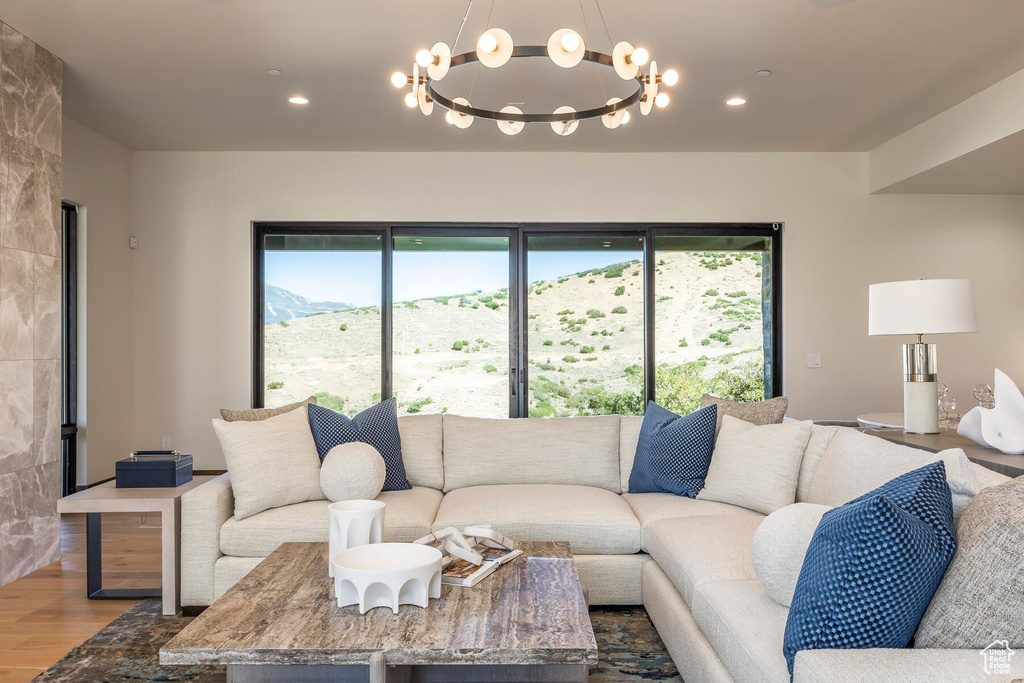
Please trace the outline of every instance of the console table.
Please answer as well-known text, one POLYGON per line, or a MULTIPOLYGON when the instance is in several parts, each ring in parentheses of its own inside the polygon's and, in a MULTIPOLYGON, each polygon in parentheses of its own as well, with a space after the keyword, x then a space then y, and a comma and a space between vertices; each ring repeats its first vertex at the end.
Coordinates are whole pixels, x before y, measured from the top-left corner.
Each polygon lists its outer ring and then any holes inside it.
POLYGON ((857 420, 865 428, 863 431, 890 441, 933 452, 954 448, 963 449, 970 460, 978 464, 1010 477, 1024 476, 1024 455, 1006 455, 997 450, 985 447, 958 434, 955 429, 942 427, 938 434, 910 434, 903 431, 903 413, 873 413, 858 416, 857 420))
POLYGON ((137 599, 151 597, 162 597, 163 615, 173 615, 180 611, 179 599, 180 499, 184 493, 214 478, 210 476, 195 476, 192 481, 173 488, 117 488, 114 481, 106 482, 58 500, 58 513, 85 513, 87 517, 87 594, 90 599, 137 599), (161 513, 161 551, 162 579, 160 588, 140 589, 103 589, 102 582, 101 513, 161 513))

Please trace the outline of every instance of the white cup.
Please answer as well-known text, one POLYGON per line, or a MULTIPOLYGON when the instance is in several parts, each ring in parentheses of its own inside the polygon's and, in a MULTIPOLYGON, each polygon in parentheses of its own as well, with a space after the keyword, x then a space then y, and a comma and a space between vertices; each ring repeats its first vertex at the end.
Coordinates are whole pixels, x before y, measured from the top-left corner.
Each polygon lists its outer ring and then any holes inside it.
POLYGON ((385 503, 373 500, 350 500, 332 503, 328 506, 329 546, 328 562, 330 578, 334 576, 334 569, 331 560, 337 553, 350 548, 375 543, 381 543, 384 524, 385 503))

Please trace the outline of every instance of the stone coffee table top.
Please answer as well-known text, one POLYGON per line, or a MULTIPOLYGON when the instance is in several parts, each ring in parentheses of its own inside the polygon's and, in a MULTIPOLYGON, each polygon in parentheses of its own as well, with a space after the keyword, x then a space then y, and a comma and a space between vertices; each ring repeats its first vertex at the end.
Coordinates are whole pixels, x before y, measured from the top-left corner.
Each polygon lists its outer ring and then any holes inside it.
POLYGON ((469 664, 480 665, 597 664, 597 643, 568 542, 517 543, 524 553, 472 588, 442 585, 442 595, 425 609, 406 605, 395 615, 390 608, 377 608, 360 617, 357 606, 339 608, 333 596, 333 582, 327 575, 327 543, 284 543, 161 649, 160 662, 165 665, 235 665, 258 664, 324 665, 369 664, 371 655, 384 652, 388 665, 469 664))

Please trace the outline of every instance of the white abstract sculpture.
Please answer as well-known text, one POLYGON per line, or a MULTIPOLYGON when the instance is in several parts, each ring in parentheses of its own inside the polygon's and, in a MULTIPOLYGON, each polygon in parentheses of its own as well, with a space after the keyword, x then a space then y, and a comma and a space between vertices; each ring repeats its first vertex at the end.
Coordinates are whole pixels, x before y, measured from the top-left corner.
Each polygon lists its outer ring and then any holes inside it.
POLYGON ((440 599, 441 587, 442 553, 438 549, 424 545, 405 543, 379 543, 350 548, 333 555, 335 589, 338 606, 358 605, 360 615, 376 607, 388 607, 397 614, 401 604, 412 604, 426 609, 430 598, 440 599))
POLYGON ((1007 454, 1024 454, 1024 396, 1011 379, 1002 370, 996 369, 994 387, 995 407, 991 409, 976 407, 966 414, 961 421, 957 430, 959 434, 984 446, 996 449, 1007 454))
POLYGON ((336 502, 328 506, 329 576, 334 577, 334 566, 332 559, 336 554, 346 549, 369 544, 381 544, 386 503, 373 500, 349 500, 336 502))

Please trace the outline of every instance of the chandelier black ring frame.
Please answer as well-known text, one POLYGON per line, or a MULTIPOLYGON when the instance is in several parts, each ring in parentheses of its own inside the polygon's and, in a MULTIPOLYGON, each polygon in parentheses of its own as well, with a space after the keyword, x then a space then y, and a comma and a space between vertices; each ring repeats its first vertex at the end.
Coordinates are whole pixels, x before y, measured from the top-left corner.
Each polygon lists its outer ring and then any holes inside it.
MULTIPOLYGON (((460 104, 438 93, 433 87, 434 79, 425 79, 425 88, 430 99, 443 107, 458 113, 489 120, 529 123, 549 123, 595 119, 629 108, 642 100, 647 89, 642 72, 634 78, 639 87, 629 96, 615 103, 595 108, 573 112, 536 114, 497 111, 460 104)), ((550 57, 546 46, 515 46, 512 51, 511 58, 550 57)), ((582 60, 614 69, 612 56, 607 54, 591 50, 585 50, 582 60)), ((479 62, 478 54, 474 51, 452 56, 451 61, 451 68, 479 62)))

